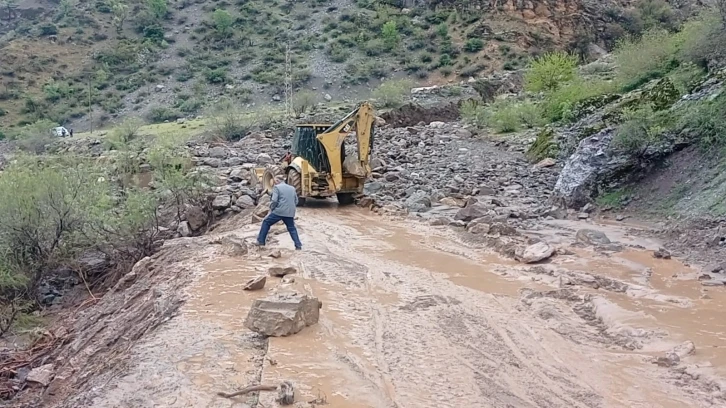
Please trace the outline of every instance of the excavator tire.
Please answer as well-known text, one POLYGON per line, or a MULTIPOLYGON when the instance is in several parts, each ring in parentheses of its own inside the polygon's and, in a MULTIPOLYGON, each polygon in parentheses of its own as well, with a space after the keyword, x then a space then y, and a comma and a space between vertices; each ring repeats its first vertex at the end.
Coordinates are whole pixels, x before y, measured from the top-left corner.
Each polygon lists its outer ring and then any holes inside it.
POLYGON ((287 183, 295 188, 298 198, 298 206, 301 207, 305 205, 306 199, 305 197, 302 197, 302 178, 300 174, 296 170, 292 169, 287 173, 287 183))
POLYGON ((274 186, 274 181, 277 176, 281 176, 284 177, 284 172, 281 166, 273 165, 268 165, 265 170, 262 179, 262 189, 263 193, 272 194, 272 190, 274 186))
POLYGON ((355 200, 354 195, 351 193, 338 193, 336 194, 338 201, 339 205, 343 206, 353 204, 355 200))

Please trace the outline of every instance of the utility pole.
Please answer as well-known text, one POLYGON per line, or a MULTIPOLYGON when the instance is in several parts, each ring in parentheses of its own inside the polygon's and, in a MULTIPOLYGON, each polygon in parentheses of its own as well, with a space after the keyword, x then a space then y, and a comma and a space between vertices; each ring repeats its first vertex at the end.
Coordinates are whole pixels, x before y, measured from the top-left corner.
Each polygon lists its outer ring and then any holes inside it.
POLYGON ((90 132, 92 135, 93 131, 93 121, 92 100, 92 75, 89 75, 88 84, 88 94, 89 92, 88 101, 88 108, 90 123, 90 132))
POLYGON ((291 68, 290 45, 288 40, 286 49, 285 66, 285 114, 288 118, 292 116, 292 87, 291 68))

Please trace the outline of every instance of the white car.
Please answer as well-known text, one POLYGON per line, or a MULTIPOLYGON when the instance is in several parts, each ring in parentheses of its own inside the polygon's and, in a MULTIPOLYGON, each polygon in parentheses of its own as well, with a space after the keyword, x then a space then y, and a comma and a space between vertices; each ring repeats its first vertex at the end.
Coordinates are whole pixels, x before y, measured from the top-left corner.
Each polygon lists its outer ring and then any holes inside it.
POLYGON ((65 137, 70 136, 70 132, 64 127, 57 127, 53 129, 52 128, 52 132, 53 136, 58 137, 65 137))

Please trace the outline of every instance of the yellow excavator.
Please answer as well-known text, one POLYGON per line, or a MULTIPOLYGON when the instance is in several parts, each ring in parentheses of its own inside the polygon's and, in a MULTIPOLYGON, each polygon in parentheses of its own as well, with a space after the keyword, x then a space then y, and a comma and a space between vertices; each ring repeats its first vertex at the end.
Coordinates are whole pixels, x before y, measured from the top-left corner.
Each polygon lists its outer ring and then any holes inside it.
POLYGON ((253 185, 261 180, 263 192, 271 193, 275 177, 284 174, 287 183, 296 189, 300 206, 304 205, 308 197, 321 199, 336 196, 340 205, 353 204, 356 195, 363 192, 364 185, 371 172, 370 163, 370 154, 372 150, 375 118, 373 106, 368 102, 362 102, 350 113, 335 124, 301 124, 296 126, 290 152, 282 159, 282 164, 254 169, 253 185), (356 147, 356 156, 346 156, 346 138, 355 133, 356 147))

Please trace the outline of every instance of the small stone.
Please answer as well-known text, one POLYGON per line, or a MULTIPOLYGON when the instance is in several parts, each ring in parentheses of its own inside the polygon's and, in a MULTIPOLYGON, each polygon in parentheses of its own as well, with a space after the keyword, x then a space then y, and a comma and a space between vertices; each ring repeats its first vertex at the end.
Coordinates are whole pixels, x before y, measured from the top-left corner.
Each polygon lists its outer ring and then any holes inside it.
POLYGON ((268 269, 268 274, 271 276, 280 277, 280 278, 290 274, 294 274, 297 273, 297 269, 293 267, 272 267, 268 269))
POLYGON ((256 163, 261 165, 270 164, 273 162, 272 159, 270 155, 266 153, 261 153, 257 155, 256 159, 256 163))
POLYGON ((277 259, 281 258, 281 251, 279 250, 273 250, 267 255, 270 257, 277 259))
POLYGON ((263 289, 266 283, 266 276, 259 276, 249 280, 245 285, 243 289, 251 291, 263 289))
POLYGON ((332 101, 332 97, 331 95, 326 93, 324 96, 324 99, 329 102, 332 101))
POLYGON ((518 235, 517 230, 513 227, 507 224, 503 223, 495 223, 491 225, 489 234, 498 234, 504 236, 511 236, 518 235))
POLYGON ((554 159, 550 158, 545 158, 536 164, 535 167, 540 168, 550 167, 555 165, 556 163, 556 161, 554 159))
POLYGON ((248 253, 248 249, 247 245, 242 238, 231 236, 226 236, 220 240, 221 245, 222 243, 224 253, 228 256, 233 256, 233 257, 246 255, 248 253))
POLYGON ((491 228, 492 227, 488 224, 484 223, 477 223, 467 228, 469 233, 474 234, 487 234, 490 232, 491 228))
POLYGON ((584 212, 580 213, 578 215, 579 220, 580 219, 587 219, 589 218, 589 214, 584 212))

